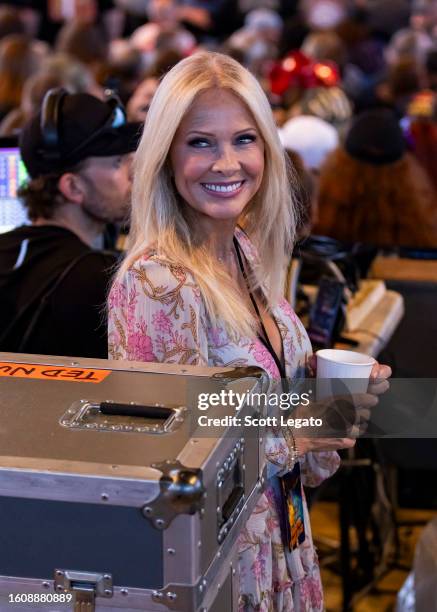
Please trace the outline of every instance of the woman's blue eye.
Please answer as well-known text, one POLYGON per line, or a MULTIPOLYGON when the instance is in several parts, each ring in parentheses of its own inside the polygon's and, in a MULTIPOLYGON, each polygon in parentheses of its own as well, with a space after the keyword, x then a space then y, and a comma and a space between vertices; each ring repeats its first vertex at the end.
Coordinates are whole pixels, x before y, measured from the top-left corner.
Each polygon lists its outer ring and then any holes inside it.
POLYGON ((204 138, 198 137, 192 139, 188 141, 188 145, 197 148, 203 148, 207 146, 209 146, 209 141, 204 138))
MULTIPOLYGON (((207 138, 201 137, 195 137, 188 141, 188 145, 195 148, 205 148, 213 145, 211 143, 207 138)), ((243 134, 237 137, 236 140, 237 144, 244 144, 242 145, 249 144, 255 142, 257 138, 255 134, 247 133, 248 134, 243 134)))
POLYGON ((256 135, 254 134, 243 134, 238 137, 238 142, 244 144, 252 143, 256 141, 256 135))

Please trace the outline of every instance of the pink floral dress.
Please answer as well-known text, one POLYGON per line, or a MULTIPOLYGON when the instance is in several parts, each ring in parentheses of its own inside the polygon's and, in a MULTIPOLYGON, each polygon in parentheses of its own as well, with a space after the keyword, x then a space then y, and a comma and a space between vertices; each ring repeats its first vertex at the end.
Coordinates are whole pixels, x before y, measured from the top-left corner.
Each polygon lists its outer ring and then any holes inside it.
MULTIPOLYGON (((281 378, 274 360, 260 341, 252 338, 241 338, 237 341, 231 341, 223 327, 211 327, 198 286, 189 271, 160 257, 151 248, 131 266, 121 281, 114 284, 109 295, 109 358, 184 364, 218 366, 237 366, 256 365, 264 368, 272 378, 281 378)), ((273 487, 267 486, 239 539, 240 575, 240 612, 252 611, 267 612, 320 612, 324 610, 322 589, 318 562, 312 539, 307 507, 304 499, 305 541, 291 553, 284 550, 273 487)), ((272 312, 282 337, 287 376, 292 378, 303 374, 312 347, 305 330, 288 303, 283 299, 272 312)), ((303 485, 316 486, 335 472, 339 464, 338 454, 330 452, 307 453, 300 461, 303 485)), ((284 437, 271 437, 266 444, 269 475, 282 474, 289 469, 289 448, 284 437)), ((237 228, 235 236, 249 265, 257 260, 255 248, 243 232, 237 228)))

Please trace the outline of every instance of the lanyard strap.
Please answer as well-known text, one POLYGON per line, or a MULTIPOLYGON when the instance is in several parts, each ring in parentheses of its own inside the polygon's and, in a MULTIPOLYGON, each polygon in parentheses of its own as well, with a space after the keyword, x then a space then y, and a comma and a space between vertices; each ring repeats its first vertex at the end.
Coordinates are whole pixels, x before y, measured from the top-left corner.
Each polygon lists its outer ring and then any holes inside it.
POLYGON ((263 322, 257 303, 251 290, 249 281, 244 267, 239 244, 236 238, 234 236, 233 240, 235 248, 240 269, 244 278, 248 292, 262 330, 263 334, 257 333, 257 337, 263 345, 269 352, 274 360, 282 379, 286 379, 285 367, 277 355, 271 343, 263 322))

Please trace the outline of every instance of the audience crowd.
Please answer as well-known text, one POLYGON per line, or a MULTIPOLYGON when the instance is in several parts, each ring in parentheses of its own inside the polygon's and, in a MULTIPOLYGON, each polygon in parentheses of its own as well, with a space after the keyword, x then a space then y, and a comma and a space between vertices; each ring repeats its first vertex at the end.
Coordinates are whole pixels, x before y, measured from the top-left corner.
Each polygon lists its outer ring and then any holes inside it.
POLYGON ((294 169, 293 187, 301 204, 300 238, 314 232, 349 243, 364 243, 385 248, 410 247, 428 249, 437 248, 437 3, 433 0, 163 0, 84 0, 67 3, 18 0, 0 6, 0 136, 16 136, 40 110, 46 93, 54 87, 62 87, 72 94, 91 94, 105 101, 106 89, 115 91, 125 106, 128 121, 143 123, 160 78, 181 59, 201 50, 215 50, 231 56, 255 74, 271 103, 280 137, 294 169))
POLYGON ((127 108, 129 121, 143 121, 160 78, 180 59, 204 48, 230 54, 256 75, 270 99, 285 148, 301 156, 305 168, 312 173, 315 184, 313 201, 318 200, 320 220, 315 229, 347 241, 373 241, 372 224, 385 224, 390 217, 402 216, 403 231, 382 228, 374 242, 382 246, 437 246, 436 222, 437 130, 437 4, 432 0, 207 0, 89 0, 67 3, 19 0, 0 7, 0 136, 16 135, 27 120, 37 113, 45 93, 52 87, 62 86, 72 93, 90 93, 102 98, 105 88, 115 89, 127 108), (402 154, 381 164, 388 137, 370 143, 368 134, 377 134, 371 123, 391 125, 391 138, 397 123, 402 131, 402 154), (344 226, 354 225, 352 235, 327 222, 339 214, 345 216, 344 226), (346 144, 353 139, 357 149, 371 147, 374 156, 355 155, 346 144), (409 232, 409 225, 424 215, 428 217, 429 227, 409 232), (372 114, 358 130, 353 117, 372 109, 372 114), (371 227, 362 210, 373 210, 371 227))

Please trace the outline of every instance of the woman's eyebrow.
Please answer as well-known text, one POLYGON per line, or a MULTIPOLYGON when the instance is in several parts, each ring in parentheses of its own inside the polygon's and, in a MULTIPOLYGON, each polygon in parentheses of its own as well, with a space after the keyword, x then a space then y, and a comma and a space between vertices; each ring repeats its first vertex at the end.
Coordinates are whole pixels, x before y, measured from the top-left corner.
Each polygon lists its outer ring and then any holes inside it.
MULTIPOLYGON (((196 129, 188 131, 186 135, 189 136, 195 134, 208 136, 213 137, 217 136, 216 135, 215 133, 211 133, 207 131, 196 129)), ((249 126, 245 128, 234 132, 234 135, 245 133, 249 131, 257 131, 257 128, 254 126, 249 126)))
POLYGON ((191 130, 187 132, 187 136, 189 136, 193 134, 197 134, 209 136, 214 136, 214 134, 209 132, 197 129, 193 130, 191 130))
POLYGON ((244 133, 251 131, 257 132, 258 131, 256 127, 254 126, 249 126, 245 128, 236 132, 235 133, 235 134, 239 134, 244 133))

